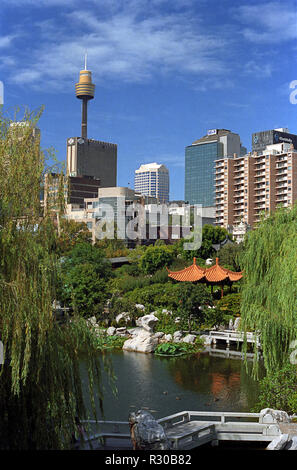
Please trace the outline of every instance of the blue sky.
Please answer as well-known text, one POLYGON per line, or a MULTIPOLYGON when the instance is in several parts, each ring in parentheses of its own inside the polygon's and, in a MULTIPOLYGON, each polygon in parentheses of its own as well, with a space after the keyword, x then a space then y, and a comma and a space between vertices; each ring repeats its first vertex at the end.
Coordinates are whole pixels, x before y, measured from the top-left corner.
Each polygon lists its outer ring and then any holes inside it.
POLYGON ((250 149, 252 132, 287 126, 292 133, 297 133, 297 106, 290 103, 290 82, 297 79, 296 2, 290 0, 272 1, 236 0, 45 0, 1 0, 0 21, 0 79, 4 84, 4 109, 11 114, 16 106, 28 106, 32 111, 43 104, 46 108, 40 121, 43 148, 55 147, 58 160, 65 161, 67 137, 80 135, 81 102, 75 98, 74 85, 83 66, 85 49, 88 51, 88 67, 93 73, 93 81, 96 85, 95 99, 89 103, 88 137, 118 144, 118 185, 134 187, 134 171, 140 164, 155 161, 166 164, 170 171, 170 199, 184 199, 184 148, 213 128, 227 128, 240 135, 243 144, 250 149))

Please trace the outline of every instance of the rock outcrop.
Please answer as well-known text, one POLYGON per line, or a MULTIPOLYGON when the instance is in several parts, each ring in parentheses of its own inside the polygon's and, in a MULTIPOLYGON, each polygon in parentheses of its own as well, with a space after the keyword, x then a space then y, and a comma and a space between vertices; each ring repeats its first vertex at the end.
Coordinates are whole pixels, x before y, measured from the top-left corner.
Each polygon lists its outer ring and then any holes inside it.
POLYGON ((134 412, 130 413, 129 418, 129 422, 131 437, 132 442, 134 450, 168 450, 171 448, 170 443, 167 437, 163 428, 148 411, 140 410, 138 412, 134 412))
POLYGON ((132 336, 133 337, 124 342, 123 350, 130 351, 148 353, 152 353, 156 348, 159 342, 160 336, 154 333, 154 328, 158 320, 158 319, 155 315, 151 314, 150 315, 146 315, 138 319, 136 323, 139 327, 129 331, 132 336))

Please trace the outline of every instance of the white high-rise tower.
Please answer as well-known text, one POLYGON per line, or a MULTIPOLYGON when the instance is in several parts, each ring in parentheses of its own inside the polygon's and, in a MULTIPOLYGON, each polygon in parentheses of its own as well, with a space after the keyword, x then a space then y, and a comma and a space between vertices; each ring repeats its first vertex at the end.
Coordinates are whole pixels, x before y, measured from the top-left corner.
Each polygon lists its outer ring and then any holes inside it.
POLYGON ((144 164, 140 166, 140 168, 135 171, 135 183, 134 187, 135 191, 140 193, 144 195, 153 196, 158 198, 160 203, 169 203, 169 172, 165 165, 154 162, 155 163, 144 164))

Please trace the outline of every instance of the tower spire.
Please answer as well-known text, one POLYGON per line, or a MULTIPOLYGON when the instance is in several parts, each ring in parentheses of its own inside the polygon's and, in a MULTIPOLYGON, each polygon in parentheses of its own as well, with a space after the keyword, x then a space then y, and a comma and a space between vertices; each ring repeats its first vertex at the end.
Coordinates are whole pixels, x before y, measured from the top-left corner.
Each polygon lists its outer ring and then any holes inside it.
POLYGON ((81 135, 82 138, 87 139, 87 104, 89 100, 94 98, 95 86, 92 82, 92 76, 91 72, 87 70, 87 53, 86 51, 85 56, 84 70, 80 70, 79 82, 75 84, 76 97, 82 100, 82 112, 81 135))

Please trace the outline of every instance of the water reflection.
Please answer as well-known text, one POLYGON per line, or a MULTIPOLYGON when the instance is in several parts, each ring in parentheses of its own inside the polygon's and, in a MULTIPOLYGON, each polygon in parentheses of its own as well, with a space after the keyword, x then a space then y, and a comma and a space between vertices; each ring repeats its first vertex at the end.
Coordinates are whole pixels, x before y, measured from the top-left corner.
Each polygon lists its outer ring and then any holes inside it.
POLYGON ((159 357, 153 355, 128 352, 109 353, 117 381, 118 397, 114 397, 105 372, 103 377, 104 387, 104 402, 105 420, 127 420, 130 411, 142 408, 148 409, 158 418, 183 410, 226 411, 249 411, 257 400, 258 390, 258 384, 246 371, 242 361, 234 359, 226 359, 218 357, 212 357, 207 353, 201 353, 194 356, 184 356, 175 358, 159 357))

